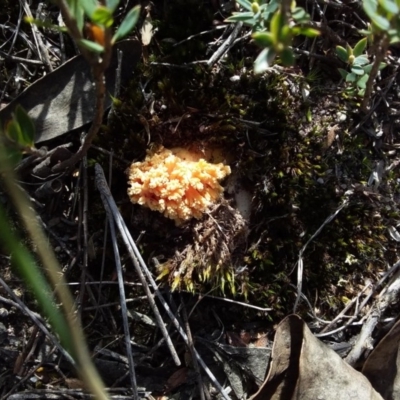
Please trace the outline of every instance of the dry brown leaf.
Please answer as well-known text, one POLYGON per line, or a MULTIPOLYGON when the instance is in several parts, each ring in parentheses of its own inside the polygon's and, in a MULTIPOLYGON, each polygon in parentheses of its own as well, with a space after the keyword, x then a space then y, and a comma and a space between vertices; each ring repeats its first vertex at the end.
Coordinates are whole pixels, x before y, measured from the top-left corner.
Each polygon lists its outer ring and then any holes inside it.
POLYGON ((398 321, 385 337, 381 341, 369 356, 364 365, 362 373, 366 376, 377 391, 382 395, 384 399, 400 399, 400 374, 399 370, 400 360, 400 321, 398 321))
POLYGON ((187 378, 188 369, 185 367, 179 369, 172 374, 167 381, 166 385, 167 389, 166 389, 165 393, 167 393, 173 390, 179 386, 186 382, 187 378))
POLYGON ((272 351, 272 361, 269 373, 265 381, 257 393, 250 398, 250 400, 265 400, 269 399, 276 400, 306 400, 325 399, 346 400, 351 399, 378 400, 382 398, 373 388, 367 378, 342 360, 340 356, 317 339, 311 332, 305 323, 297 315, 291 315, 284 319, 278 326, 272 351))

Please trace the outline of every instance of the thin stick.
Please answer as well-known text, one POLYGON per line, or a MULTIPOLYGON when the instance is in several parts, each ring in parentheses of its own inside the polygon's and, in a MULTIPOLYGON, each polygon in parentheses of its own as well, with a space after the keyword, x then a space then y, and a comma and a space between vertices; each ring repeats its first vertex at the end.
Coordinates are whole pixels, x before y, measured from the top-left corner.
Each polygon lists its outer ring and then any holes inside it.
MULTIPOLYGON (((161 303, 178 332, 187 346, 189 342, 187 336, 159 290, 158 287, 146 265, 118 209, 106 183, 103 170, 99 164, 96 164, 95 167, 97 187, 105 201, 109 202, 109 205, 113 216, 120 231, 121 236, 124 241, 140 279, 145 281, 144 289, 148 288, 147 284, 142 273, 142 268, 161 303)), ((207 374, 214 385, 226 400, 231 400, 228 395, 216 379, 213 374, 204 362, 196 350, 194 348, 194 353, 199 363, 207 374)), ((167 332, 166 331, 166 342, 172 342, 167 332)), ((149 300, 151 305, 154 300, 150 295, 149 300)))
POLYGON ((224 42, 210 58, 207 63, 208 66, 211 67, 226 54, 233 45, 235 40, 243 26, 243 22, 237 22, 234 26, 234 28, 229 36, 224 42))
POLYGON ((329 216, 309 239, 299 252, 299 255, 297 263, 297 295, 295 303, 293 309, 294 314, 297 309, 301 296, 303 276, 303 255, 306 249, 311 242, 317 237, 324 227, 326 225, 334 219, 344 207, 348 205, 350 199, 347 197, 334 213, 329 216))
MULTIPOLYGON (((117 244, 117 236, 115 230, 115 223, 113 219, 109 218, 110 233, 111 235, 113 248, 116 267, 118 282, 120 298, 120 302, 122 318, 124 333, 124 337, 127 356, 129 363, 129 375, 133 393, 133 399, 138 400, 139 398, 137 388, 137 384, 135 372, 135 368, 130 340, 131 340, 129 328, 128 314, 127 309, 123 275, 121 262, 119 254, 119 250, 117 244)), ((104 207, 106 208, 107 215, 111 215, 111 211, 107 203, 104 203, 104 207)))
MULTIPOLYGON (((170 337, 166 329, 160 313, 154 300, 153 294, 152 294, 136 258, 133 256, 133 261, 135 269, 143 286, 143 290, 144 290, 155 317, 158 325, 165 339, 175 363, 179 366, 181 363, 170 337)), ((96 173, 96 183, 99 191, 109 219, 115 221, 119 229, 124 242, 127 244, 126 234, 121 226, 120 220, 116 217, 117 207, 113 199, 106 182, 103 171, 97 163, 95 167, 96 173)))
POLYGON ((396 274, 393 277, 391 282, 381 293, 374 303, 367 319, 363 326, 356 342, 353 348, 347 356, 345 360, 347 363, 353 366, 359 360, 365 349, 371 347, 372 341, 372 334, 381 317, 388 307, 396 301, 400 292, 400 272, 398 269, 400 266, 400 260, 393 265, 392 270, 397 270, 396 274))
POLYGON ((15 307, 27 315, 42 332, 48 337, 50 341, 60 352, 66 359, 70 364, 76 367, 76 364, 74 360, 70 355, 61 345, 58 341, 55 336, 50 333, 45 325, 42 321, 42 317, 29 309, 14 293, 11 289, 1 277, 0 279, 0 283, 6 291, 13 301, 4 298, 0 296, 0 301, 11 305, 15 307))
POLYGON ((201 400, 205 400, 204 392, 203 387, 203 382, 198 363, 196 356, 195 356, 193 339, 190 328, 188 316, 185 304, 183 298, 182 294, 180 294, 180 301, 182 308, 182 315, 185 326, 186 332, 188 339, 188 350, 190 351, 194 369, 195 370, 198 383, 200 396, 201 400))

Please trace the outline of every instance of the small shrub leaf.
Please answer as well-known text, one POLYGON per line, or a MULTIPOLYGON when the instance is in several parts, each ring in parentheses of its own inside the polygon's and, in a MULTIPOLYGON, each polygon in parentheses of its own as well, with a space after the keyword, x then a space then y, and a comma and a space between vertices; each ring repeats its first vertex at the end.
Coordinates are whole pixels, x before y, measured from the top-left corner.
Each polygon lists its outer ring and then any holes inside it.
POLYGON ((364 51, 366 47, 367 43, 367 38, 363 38, 356 44, 353 50, 353 53, 355 57, 357 57, 361 55, 364 51))
POLYGON ((25 147, 33 147, 34 145, 35 127, 32 120, 22 106, 18 105, 15 111, 15 118, 20 128, 21 134, 19 145, 20 144, 25 147))
POLYGON ((113 24, 113 18, 111 10, 108 8, 103 6, 99 6, 95 10, 90 17, 91 19, 95 24, 102 25, 107 28, 111 27, 113 24))
POLYGON ((19 125, 15 120, 11 120, 7 123, 6 128, 6 133, 10 140, 11 140, 17 144, 20 144, 22 140, 22 133, 19 125))
POLYGON ((359 89, 364 89, 366 88, 366 84, 369 78, 369 75, 366 74, 361 77, 361 78, 357 80, 357 87, 361 88, 359 89))
POLYGON ((336 46, 336 53, 339 58, 343 61, 347 63, 349 58, 349 56, 345 48, 341 46, 337 45, 339 46, 336 46))
POLYGON ((357 76, 353 73, 348 73, 345 80, 346 80, 346 82, 354 83, 357 79, 357 76))
POLYGON ((132 30, 135 26, 138 20, 140 13, 140 6, 136 6, 130 10, 122 22, 114 36, 112 40, 113 43, 121 39, 131 32, 132 30))
POLYGON ((252 3, 250 1, 246 0, 237 0, 235 1, 245 9, 249 11, 253 10, 252 9, 252 3))
POLYGON ((349 73, 349 72, 341 68, 338 68, 338 70, 341 75, 343 79, 347 79, 346 78, 349 73))
POLYGON ((286 48, 280 53, 280 57, 284 66, 291 66, 293 65, 295 61, 295 57, 293 52, 292 49, 288 48, 286 48))
POLYGON ((258 74, 261 73, 265 72, 270 67, 276 56, 276 54, 274 50, 270 48, 267 48, 263 50, 262 51, 257 58, 254 63, 254 73, 258 74))
POLYGON ((320 35, 320 31, 317 31, 319 30, 313 28, 307 27, 298 26, 293 28, 292 29, 293 34, 297 36, 298 35, 303 35, 310 38, 313 38, 320 35))
POLYGON ((257 22, 254 17, 254 14, 251 12, 244 12, 242 13, 236 13, 225 20, 225 22, 242 22, 252 26, 254 26, 257 22))
POLYGON ((359 56, 354 59, 353 65, 357 66, 361 66, 365 65, 369 63, 369 60, 367 56, 363 55, 359 56))
POLYGON ((256 43, 260 46, 264 47, 268 47, 272 45, 273 43, 273 38, 271 33, 269 32, 257 32, 253 34, 253 38, 256 43))
POLYGON ((101 45, 97 43, 85 39, 81 39, 79 43, 87 49, 95 53, 101 54, 100 53, 104 52, 104 47, 101 45))
POLYGON ((357 75, 361 76, 365 74, 365 72, 364 68, 361 68, 363 67, 357 65, 353 65, 351 69, 352 73, 353 73, 357 75))
POLYGON ((91 19, 94 13, 98 6, 97 2, 94 0, 81 0, 78 2, 80 6, 78 8, 82 7, 86 15, 91 19))
POLYGON ((284 25, 284 18, 280 11, 279 11, 274 14, 274 15, 271 20, 270 29, 271 33, 273 37, 274 43, 279 43, 279 42, 281 31, 284 25))
POLYGON ((399 12, 399 8, 395 1, 389 0, 379 0, 379 3, 382 8, 388 13, 393 14, 398 14, 399 12))
POLYGON ((114 12, 117 7, 119 3, 119 0, 106 0, 107 7, 109 8, 111 12, 114 12))

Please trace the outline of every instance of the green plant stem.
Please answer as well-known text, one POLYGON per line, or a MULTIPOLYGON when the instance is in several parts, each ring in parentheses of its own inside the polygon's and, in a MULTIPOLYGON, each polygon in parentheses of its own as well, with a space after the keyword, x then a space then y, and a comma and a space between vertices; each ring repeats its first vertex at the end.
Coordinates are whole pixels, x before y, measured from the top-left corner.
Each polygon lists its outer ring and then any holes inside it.
MULTIPOLYGON (((103 382, 93 364, 87 347, 85 341, 82 328, 76 315, 77 311, 75 307, 73 299, 64 279, 61 269, 53 251, 47 239, 38 223, 34 210, 25 193, 16 183, 15 173, 9 165, 7 172, 3 174, 3 179, 4 185, 23 223, 36 247, 38 256, 39 256, 64 312, 64 316, 67 326, 61 322, 61 326, 54 324, 53 328, 57 331, 61 338, 68 336, 63 344, 65 346, 77 363, 78 372, 91 392, 95 395, 96 399, 103 400, 108 399, 103 382)), ((7 151, 4 146, 0 144, 0 158, 5 164, 7 161, 7 151)), ((39 282, 27 282, 28 284, 37 285, 40 281, 40 276, 34 273, 30 278, 35 280, 39 278, 39 282)), ((38 293, 35 289, 35 294, 40 298, 42 289, 39 286, 38 293)), ((19 255, 13 254, 14 257, 19 255)))
MULTIPOLYGON (((94 53, 87 50, 80 42, 83 36, 78 27, 75 18, 71 15, 69 7, 65 0, 55 0, 55 4, 60 8, 62 14, 69 33, 72 38, 78 46, 82 54, 91 67, 94 79, 96 100, 95 107, 95 114, 91 125, 84 141, 77 152, 69 159, 53 167, 52 172, 56 173, 64 171, 71 168, 81 160, 85 156, 100 128, 104 112, 104 101, 106 93, 105 76, 104 74, 110 63, 112 52, 112 34, 109 28, 104 28, 104 52, 100 55, 94 53)), ((103 0, 101 4, 106 4, 103 0)))

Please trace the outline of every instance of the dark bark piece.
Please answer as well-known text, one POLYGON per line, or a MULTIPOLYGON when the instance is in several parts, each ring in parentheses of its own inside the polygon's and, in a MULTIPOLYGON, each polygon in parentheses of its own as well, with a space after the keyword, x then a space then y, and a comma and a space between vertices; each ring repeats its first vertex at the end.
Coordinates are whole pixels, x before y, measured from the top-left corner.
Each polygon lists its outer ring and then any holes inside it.
MULTIPOLYGON (((13 111, 18 104, 25 108, 34 122, 36 130, 35 143, 46 141, 57 137, 73 130, 80 128, 90 122, 94 116, 95 98, 95 93, 92 75, 88 63, 81 55, 73 58, 52 72, 37 81, 30 86, 0 112, 0 118, 2 125, 11 118, 13 111)), ((117 63, 117 49, 123 52, 121 75, 121 83, 125 82, 131 78, 135 66, 140 59, 141 53, 141 44, 136 40, 125 40, 115 44, 110 65, 106 72, 106 79, 107 95, 105 101, 105 108, 109 108, 111 104, 110 94, 114 93, 117 63)))

